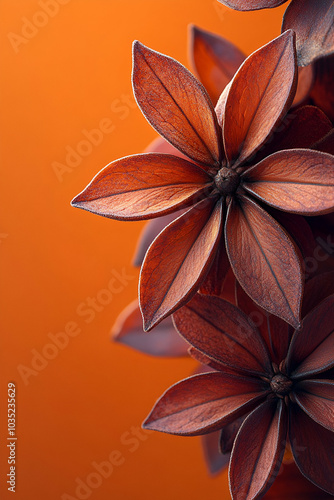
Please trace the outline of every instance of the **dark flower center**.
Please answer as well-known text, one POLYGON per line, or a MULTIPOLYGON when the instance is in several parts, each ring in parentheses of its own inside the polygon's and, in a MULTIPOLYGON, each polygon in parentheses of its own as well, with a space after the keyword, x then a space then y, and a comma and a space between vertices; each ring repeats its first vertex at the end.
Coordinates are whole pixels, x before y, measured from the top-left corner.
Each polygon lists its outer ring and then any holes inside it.
POLYGON ((274 392, 279 396, 287 396, 290 391, 292 387, 292 382, 287 376, 282 374, 283 373, 277 373, 272 379, 270 383, 270 386, 273 392, 274 392))
POLYGON ((222 194, 227 195, 233 194, 236 190, 239 185, 240 180, 239 175, 236 171, 229 168, 223 167, 218 172, 215 177, 215 184, 218 189, 222 194))

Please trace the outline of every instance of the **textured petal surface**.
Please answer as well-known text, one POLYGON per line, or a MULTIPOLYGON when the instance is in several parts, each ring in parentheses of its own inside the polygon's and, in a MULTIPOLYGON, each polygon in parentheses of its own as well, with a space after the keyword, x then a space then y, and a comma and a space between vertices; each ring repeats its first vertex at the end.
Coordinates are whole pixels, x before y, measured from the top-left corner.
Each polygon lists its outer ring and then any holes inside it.
POLYGON ((268 400, 261 405, 249 415, 242 425, 235 441, 231 457, 229 474, 230 478, 230 487, 233 500, 251 500, 257 498, 265 493, 270 487, 279 471, 285 448, 287 428, 287 419, 286 408, 282 401, 272 400, 268 400))
POLYGON ((247 373, 263 375, 271 371, 271 365, 268 353, 260 334, 250 322, 242 311, 231 304, 217 297, 200 295, 198 294, 185 306, 174 314, 174 322, 177 329, 188 342, 203 353, 224 366, 247 373))
POLYGON ((203 281, 215 255, 221 230, 222 209, 221 203, 209 198, 201 202, 170 224, 154 241, 148 251, 144 260, 140 277, 140 304, 144 320, 145 330, 149 330, 164 318, 186 302, 196 291, 203 281))
POLYGON ((294 96, 296 84, 296 69, 294 39, 293 31, 288 31, 248 57, 236 74, 232 82, 226 103, 223 132, 226 156, 231 165, 241 163, 255 152, 267 138, 276 124, 285 114, 289 107, 294 96))
POLYGON ((328 134, 312 146, 312 148, 316 150, 334 155, 334 129, 332 129, 328 134))
POLYGON ((226 251, 224 234, 222 233, 216 254, 212 265, 207 276, 204 281, 199 291, 203 294, 220 296, 223 292, 225 280, 228 272, 230 268, 230 265, 226 251))
POLYGON ((223 4, 233 9, 242 11, 257 10, 276 7, 286 2, 288 0, 218 0, 223 4))
POLYGON ((126 157, 116 161, 105 167, 77 197, 72 201, 72 205, 110 218, 131 220, 152 218, 173 211, 178 208, 190 205, 195 199, 199 200, 208 190, 211 179, 201 168, 183 159, 169 155, 151 153, 126 157))
POLYGON ((216 372, 193 376, 178 383, 168 389, 158 401, 143 425, 146 428, 179 435, 198 435, 218 429, 225 423, 229 423, 255 406, 258 400, 264 399, 266 393, 263 390, 263 382, 250 378, 245 378, 216 372))
MULTIPOLYGON (((318 305, 326 298, 330 295, 334 294, 334 271, 332 271, 327 273, 323 273, 311 279, 305 286, 305 291, 303 299, 302 313, 302 317, 306 316, 309 312, 318 305)), ((322 252, 322 257, 327 255, 322 252)))
POLYGON ((301 408, 314 420, 319 424, 331 431, 334 432, 334 380, 304 380, 294 385, 294 397, 301 408))
POLYGON ((141 312, 140 312, 138 300, 135 300, 124 309, 117 319, 112 329, 112 335, 114 340, 146 354, 163 357, 170 356, 172 357, 187 356, 189 346, 176 331, 173 325, 171 318, 167 318, 160 323, 155 329, 153 334, 149 334, 143 331, 143 325, 141 312))
POLYGON ((334 210, 334 156, 324 153, 303 149, 292 149, 275 153, 248 170, 243 175, 244 182, 243 187, 249 192, 261 200, 284 211, 308 215, 327 213, 334 210))
POLYGON ((157 131, 183 153, 194 160, 210 167, 218 167, 221 156, 219 128, 211 101, 204 88, 193 76, 190 72, 179 63, 173 59, 151 50, 135 41, 133 51, 134 55, 133 80, 134 93, 139 106, 147 119, 157 131))
POLYGON ((300 312, 300 305, 303 289, 301 265, 295 246, 285 232, 274 219, 254 202, 244 196, 238 201, 233 201, 229 207, 226 225, 226 245, 231 264, 237 279, 248 295, 258 304, 266 310, 280 317, 295 327, 299 324, 300 312))
POLYGON ((217 35, 201 29, 195 26, 191 26, 190 56, 192 64, 200 80, 208 92, 213 103, 217 102, 220 95, 246 57, 237 47, 227 40, 217 35))
POLYGON ((283 21, 282 31, 289 29, 293 29, 296 33, 296 41, 298 61, 298 66, 306 66, 315 60, 329 54, 334 51, 334 6, 332 0, 323 0, 319 1, 309 0, 292 0, 285 13, 283 21))
POLYGON ((295 404, 290 406, 290 425, 289 430, 291 446, 295 461, 301 471, 305 477, 324 490, 334 495, 334 433, 319 425, 306 415, 304 411, 300 409, 298 405, 295 404))
POLYGON ((314 374, 322 372, 334 366, 334 359, 333 355, 334 343, 334 295, 331 295, 323 301, 305 317, 302 323, 302 327, 296 331, 292 340, 287 358, 287 367, 290 372, 296 378, 304 377, 314 374))
POLYGON ((270 314, 252 301, 251 299, 238 284, 236 288, 237 302, 238 307, 247 315, 249 319, 259 330, 268 348, 272 360, 278 365, 286 356, 291 339, 292 329, 286 322, 274 315, 270 314))
POLYGON ((305 100, 308 98, 314 81, 314 75, 313 64, 305 67, 298 67, 298 82, 295 96, 292 105, 297 106, 301 104, 305 100))

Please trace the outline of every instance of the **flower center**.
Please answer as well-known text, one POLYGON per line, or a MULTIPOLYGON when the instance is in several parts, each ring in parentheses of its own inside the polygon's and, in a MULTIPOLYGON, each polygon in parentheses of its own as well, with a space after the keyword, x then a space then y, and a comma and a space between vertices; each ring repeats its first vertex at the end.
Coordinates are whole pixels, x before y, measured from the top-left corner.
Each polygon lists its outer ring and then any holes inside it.
POLYGON ((290 391, 293 383, 292 382, 289 378, 281 373, 277 373, 272 379, 270 383, 270 386, 273 392, 274 392, 279 396, 287 396, 290 391))
POLYGON ((239 174, 235 171, 229 168, 223 167, 218 172, 215 177, 215 182, 216 186, 221 193, 225 195, 229 195, 234 193, 238 186, 240 181, 239 174))

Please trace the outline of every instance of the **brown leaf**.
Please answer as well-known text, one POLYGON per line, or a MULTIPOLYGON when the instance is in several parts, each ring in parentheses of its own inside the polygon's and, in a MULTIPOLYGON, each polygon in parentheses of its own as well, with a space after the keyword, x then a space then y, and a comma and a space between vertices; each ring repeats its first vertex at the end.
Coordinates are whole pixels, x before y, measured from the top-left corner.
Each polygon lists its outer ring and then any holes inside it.
POLYGON ((129 220, 146 219, 172 212, 179 208, 191 205, 194 200, 198 200, 206 194, 212 181, 208 174, 194 164, 177 157, 156 153, 125 157, 110 164, 94 177, 90 184, 71 202, 73 206, 87 210, 100 215, 121 220, 129 220))
POLYGON ((282 31, 289 29, 293 29, 296 33, 296 42, 298 62, 298 66, 306 66, 317 59, 334 52, 334 6, 332 0, 323 0, 319 1, 309 0, 292 0, 285 13, 283 20, 282 31))
POLYGON ((247 378, 222 373, 214 372, 200 375, 196 375, 182 381, 169 388, 157 402, 143 425, 144 428, 180 435, 198 435, 217 430, 223 425, 229 423, 248 411, 255 406, 257 402, 265 397, 266 393, 263 389, 263 383, 253 378, 247 378))
POLYGON ((221 230, 222 214, 221 200, 217 201, 208 198, 200 202, 190 210, 170 224, 154 241, 147 252, 142 268, 140 279, 140 303, 144 321, 145 331, 150 329, 190 299, 202 283, 214 258, 221 230))
POLYGON ((220 296, 223 292, 224 285, 225 279, 230 268, 230 265, 226 251, 225 245, 224 234, 222 234, 220 238, 216 255, 207 276, 201 286, 199 291, 203 294, 210 295, 215 295, 220 296))
POLYGON ((306 316, 309 312, 318 305, 326 298, 330 295, 334 294, 334 271, 332 271, 327 273, 323 273, 312 278, 305 286, 305 291, 303 299, 302 310, 302 317, 306 316))
POLYGON ((307 414, 310 417, 319 424, 331 431, 334 432, 334 421, 333 417, 334 413, 334 380, 303 380, 296 384, 293 389, 295 399, 299 405, 307 414))
POLYGON ((173 317, 176 328, 187 341, 198 350, 221 365, 230 369, 252 374, 264 375, 272 370, 268 353, 264 343, 258 332, 240 309, 218 297, 201 295, 197 294, 186 306, 176 312, 173 317))
POLYGON ((231 424, 230 424, 223 427, 220 436, 220 448, 223 454, 229 453, 232 451, 233 445, 238 432, 242 424, 246 417, 247 416, 243 416, 233 421, 231 424))
POLYGON ((157 131, 161 135, 188 157, 210 168, 218 169, 221 160, 220 131, 211 101, 204 88, 185 67, 173 59, 151 50, 138 42, 134 42, 133 49, 134 64, 133 69, 133 88, 138 104, 146 118, 157 131))
POLYGON ((230 455, 228 454, 222 454, 219 449, 219 440, 220 432, 216 431, 205 435, 201 438, 203 452, 208 469, 211 475, 215 475, 219 473, 228 466, 230 455))
POLYGON ((287 429, 287 421, 286 408, 282 400, 267 400, 249 415, 242 425, 236 438, 231 457, 229 474, 230 478, 230 486, 233 500, 251 500, 261 497, 270 487, 279 471, 285 449, 285 445, 287 429))
POLYGON ((249 56, 238 71, 232 81, 226 103, 223 132, 226 156, 230 165, 235 167, 252 155, 268 137, 276 124, 286 113, 293 99, 297 82, 296 78, 295 43, 293 31, 288 31, 249 56))
POLYGON ((291 342, 286 362, 287 368, 294 378, 304 378, 315 374, 320 373, 333 367, 334 363, 333 351, 334 347, 334 294, 324 300, 305 317, 302 323, 302 327, 296 331, 291 342))
POLYGON ((278 6, 286 2, 288 0, 219 0, 219 2, 233 9, 242 11, 257 10, 277 7, 278 6))
POLYGON ((237 47, 227 40, 217 35, 204 30, 195 26, 191 26, 190 33, 190 57, 192 65, 201 81, 208 92, 213 103, 216 103, 220 95, 246 57, 237 47))
POLYGON ((293 326, 298 326, 300 317, 300 304, 303 290, 302 271, 299 256, 293 243, 285 232, 272 217, 253 201, 244 196, 238 200, 231 201, 228 211, 225 233, 227 250, 232 268, 237 279, 248 295, 259 305, 271 313, 283 319, 293 326))
POLYGON ((138 300, 135 300, 126 307, 118 317, 112 329, 113 340, 126 345, 136 350, 150 355, 164 357, 168 356, 171 357, 188 356, 188 345, 176 331, 173 325, 171 318, 167 318, 160 323, 156 328, 153 334, 149 334, 143 331, 143 324, 140 310, 138 300))
POLYGON ((334 156, 328 154, 310 150, 297 149, 280 151, 263 160, 243 173, 243 187, 256 197, 274 207, 284 211, 307 215, 323 214, 334 210, 334 156))
POLYGON ((289 427, 290 441, 295 461, 303 475, 319 487, 334 495, 334 477, 333 473, 334 467, 334 433, 326 429, 307 416, 304 411, 300 409, 298 405, 294 404, 290 406, 290 425, 289 427))

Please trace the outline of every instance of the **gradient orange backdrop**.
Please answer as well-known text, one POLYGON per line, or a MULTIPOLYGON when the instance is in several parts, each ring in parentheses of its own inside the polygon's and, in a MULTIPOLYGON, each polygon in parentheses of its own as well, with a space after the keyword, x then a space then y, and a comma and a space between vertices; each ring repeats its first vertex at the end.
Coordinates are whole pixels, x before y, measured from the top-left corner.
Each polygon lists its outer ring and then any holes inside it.
POLYGON ((70 207, 70 201, 104 165, 118 157, 142 151, 156 135, 133 103, 131 85, 131 42, 136 39, 187 64, 187 25, 191 23, 225 36, 248 54, 279 34, 283 7, 272 11, 245 13, 232 12, 213 0, 0 0, 1 45, 1 163, 2 167, 0 247, 1 259, 1 291, 0 498, 23 500, 63 500, 89 498, 93 500, 184 499, 229 498, 226 473, 215 479, 207 477, 199 438, 183 438, 153 433, 149 435, 137 430, 157 398, 168 386, 191 373, 195 364, 189 360, 155 360, 110 342, 110 329, 117 315, 137 293, 138 271, 130 266, 135 246, 143 224, 112 221, 70 207), (7 491, 8 456, 6 414, 8 382, 16 382, 17 426, 16 494, 7 491), (105 478, 96 475, 96 463, 114 461, 113 470, 104 469, 105 478), (89 480, 91 488, 75 489, 89 480), (104 291, 110 285, 112 297, 104 291))

